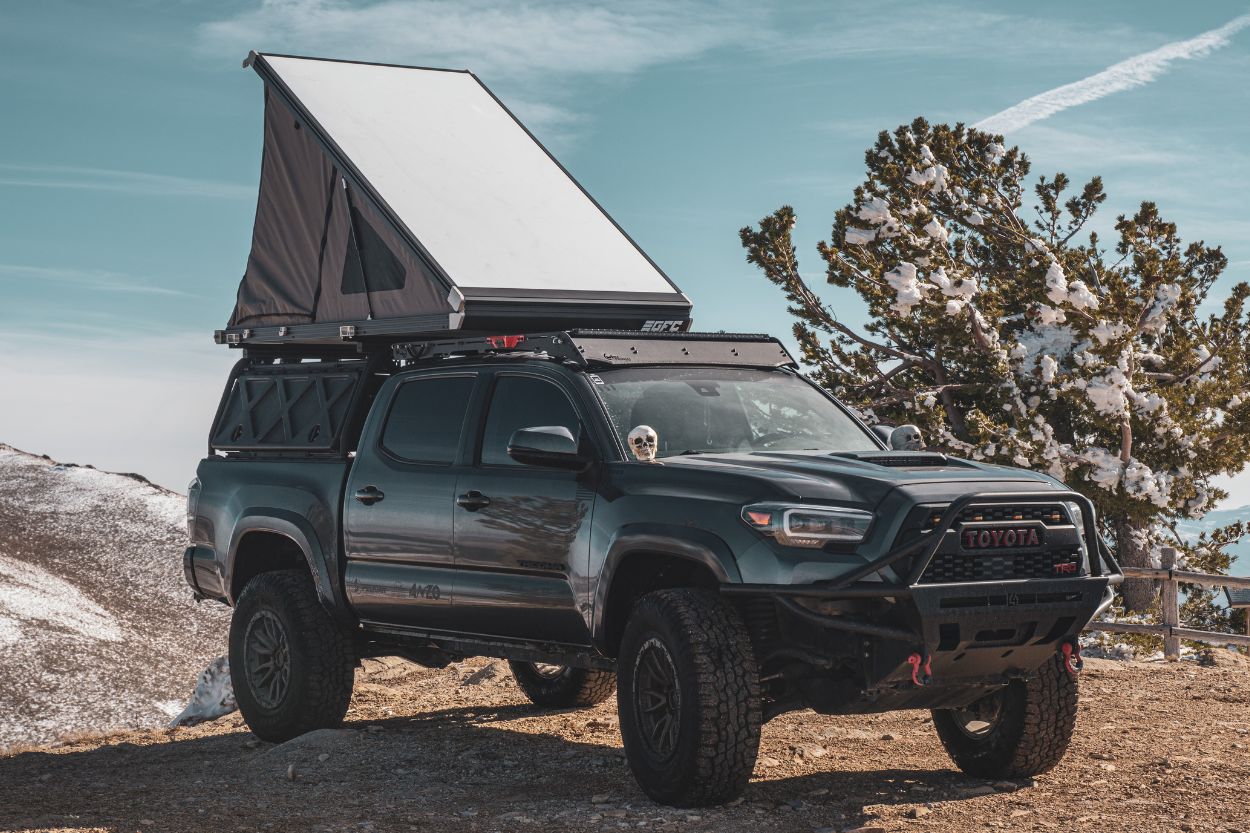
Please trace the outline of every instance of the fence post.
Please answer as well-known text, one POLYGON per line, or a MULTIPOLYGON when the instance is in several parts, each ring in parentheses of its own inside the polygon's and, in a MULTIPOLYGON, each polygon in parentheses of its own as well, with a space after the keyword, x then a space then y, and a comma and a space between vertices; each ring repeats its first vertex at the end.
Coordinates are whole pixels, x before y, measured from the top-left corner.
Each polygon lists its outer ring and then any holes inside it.
MULTIPOLYGON (((1180 653, 1180 640, 1173 635, 1173 629, 1179 627, 1179 587, 1176 579, 1170 578, 1163 581, 1161 591, 1162 624, 1166 627, 1164 638, 1164 654, 1167 661, 1178 661, 1180 653)), ((1161 568, 1168 570, 1175 570, 1177 553, 1174 548, 1166 547, 1161 549, 1161 568)))

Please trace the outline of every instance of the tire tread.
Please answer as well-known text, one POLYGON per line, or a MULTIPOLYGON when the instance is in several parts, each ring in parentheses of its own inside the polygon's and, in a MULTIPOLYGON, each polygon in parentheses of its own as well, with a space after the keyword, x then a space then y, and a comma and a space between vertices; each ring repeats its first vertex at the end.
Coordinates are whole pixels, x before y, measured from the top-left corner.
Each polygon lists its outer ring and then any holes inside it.
MULTIPOLYGON (((654 784, 639 770, 640 756, 627 755, 643 789, 655 799, 677 806, 705 806, 727 802, 741 793, 750 779, 757 758, 762 720, 758 672, 749 634, 739 614, 711 591, 687 589, 654 591, 639 602, 634 613, 650 611, 675 625, 675 629, 683 638, 673 657, 679 668, 687 663, 693 667, 699 704, 698 743, 692 768, 675 783, 654 784)), ((622 715, 629 706, 621 695, 619 706, 622 715)))
POLYGON ((523 693, 536 705, 548 708, 568 708, 593 706, 603 702, 611 697, 616 687, 616 674, 611 670, 574 668, 568 669, 566 676, 556 680, 546 680, 537 676, 532 663, 509 660, 509 666, 514 680, 523 693))
POLYGON ((951 710, 933 710, 934 725, 947 752, 958 767, 971 775, 987 778, 1022 778, 1040 775, 1055 767, 1066 754, 1076 723, 1079 692, 1078 680, 1064 668, 1062 659, 1058 655, 1046 661, 1027 681, 1012 683, 1005 691, 1004 715, 984 739, 969 739, 957 726, 951 710))
MULTIPOLYGON (((297 679, 291 679, 292 689, 298 684, 302 687, 296 700, 272 715, 248 707, 246 691, 241 692, 240 705, 249 726, 256 735, 266 740, 281 742, 316 729, 333 728, 341 725, 350 703, 354 682, 355 652, 349 635, 321 605, 310 576, 301 570, 283 570, 260 574, 249 581, 241 594, 236 610, 247 610, 255 599, 277 599, 296 625, 294 632, 286 634, 295 651, 297 644, 305 666, 297 679)), ((232 625, 231 656, 235 655, 236 648, 232 625)))

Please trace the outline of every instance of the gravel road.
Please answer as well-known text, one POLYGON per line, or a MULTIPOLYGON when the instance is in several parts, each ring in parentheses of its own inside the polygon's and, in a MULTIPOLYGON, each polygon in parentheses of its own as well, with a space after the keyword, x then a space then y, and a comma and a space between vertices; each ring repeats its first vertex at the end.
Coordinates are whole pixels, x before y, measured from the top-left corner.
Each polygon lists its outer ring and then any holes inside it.
POLYGON ((939 746, 926 712, 906 712, 860 718, 794 713, 768 723, 753 781, 740 803, 717 809, 679 810, 657 806, 639 793, 623 761, 613 702, 583 711, 539 711, 527 704, 502 663, 475 660, 432 671, 400 661, 370 660, 359 670, 352 709, 344 730, 322 731, 276 746, 257 741, 234 715, 195 729, 141 731, 101 738, 79 738, 0 757, 0 830, 215 831, 611 831, 638 829, 724 832, 1049 830, 1064 831, 1250 831, 1250 661, 1221 651, 1214 665, 1089 661, 1082 677, 1082 702, 1075 744, 1060 768, 1032 782, 974 780, 955 772, 939 746))

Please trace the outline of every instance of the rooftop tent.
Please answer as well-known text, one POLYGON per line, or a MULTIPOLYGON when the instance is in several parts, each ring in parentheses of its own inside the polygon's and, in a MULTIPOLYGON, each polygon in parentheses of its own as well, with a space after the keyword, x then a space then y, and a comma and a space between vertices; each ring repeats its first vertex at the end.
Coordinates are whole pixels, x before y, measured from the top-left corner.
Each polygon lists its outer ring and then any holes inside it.
POLYGON ((232 344, 328 341, 347 335, 378 337, 502 328, 531 331, 580 327, 684 329, 689 323, 690 301, 472 73, 338 61, 252 53, 247 62, 265 82, 264 145, 252 247, 232 318, 218 339, 232 344))

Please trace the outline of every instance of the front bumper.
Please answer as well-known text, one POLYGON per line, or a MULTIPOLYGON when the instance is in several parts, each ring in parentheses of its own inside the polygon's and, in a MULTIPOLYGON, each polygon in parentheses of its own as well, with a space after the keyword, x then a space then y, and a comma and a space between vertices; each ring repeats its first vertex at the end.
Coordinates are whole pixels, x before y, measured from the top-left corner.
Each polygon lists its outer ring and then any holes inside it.
MULTIPOLYGON (((1082 629, 1111 601, 1112 586, 1121 579, 1120 571, 1096 533, 1092 503, 1075 492, 1049 491, 1022 493, 969 494, 952 501, 931 533, 902 545, 835 580, 803 585, 725 584, 720 589, 728 596, 774 602, 784 649, 772 652, 783 659, 797 656, 795 645, 805 646, 812 666, 833 675, 829 657, 836 657, 844 674, 852 655, 861 699, 845 708, 807 703, 821 711, 871 711, 913 707, 950 707, 970 703, 989 689, 1032 674, 1066 642, 1073 642, 1082 629), (958 521, 964 510, 1074 501, 1084 509, 1085 564, 1079 576, 933 584, 924 579, 926 569, 937 554, 958 545, 958 521), (917 685, 908 659, 919 654, 932 670, 932 685, 917 685)), ((761 663, 767 664, 771 645, 763 645, 761 663)))

